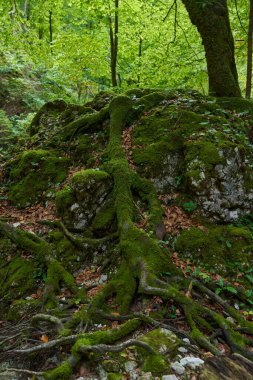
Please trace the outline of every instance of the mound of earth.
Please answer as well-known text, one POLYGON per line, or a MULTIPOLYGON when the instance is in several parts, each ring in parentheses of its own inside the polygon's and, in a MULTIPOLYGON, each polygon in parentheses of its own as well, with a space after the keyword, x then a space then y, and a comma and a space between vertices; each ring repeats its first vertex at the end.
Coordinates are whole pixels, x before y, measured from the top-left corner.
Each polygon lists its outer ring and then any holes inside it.
POLYGON ((0 244, 0 312, 0 369, 4 379, 107 379, 158 379, 165 380, 218 378, 221 371, 225 379, 251 379, 253 366, 252 277, 253 217, 252 213, 253 183, 253 151, 251 142, 253 107, 251 102, 238 98, 219 98, 205 97, 194 91, 134 89, 122 95, 104 92, 97 95, 94 100, 82 106, 67 104, 62 100, 46 103, 35 116, 28 130, 29 138, 20 137, 14 149, 8 151, 10 155, 1 157, 0 244))

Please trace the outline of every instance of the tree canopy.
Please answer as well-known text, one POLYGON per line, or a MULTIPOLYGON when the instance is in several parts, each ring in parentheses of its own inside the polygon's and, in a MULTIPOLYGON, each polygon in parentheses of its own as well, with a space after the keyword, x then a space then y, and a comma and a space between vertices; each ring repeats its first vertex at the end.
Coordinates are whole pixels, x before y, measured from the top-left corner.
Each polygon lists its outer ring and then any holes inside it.
MULTIPOLYGON (((2 0, 1 5, 1 35, 0 39, 1 49, 17 66, 26 65, 36 70, 46 70, 52 79, 60 85, 68 86, 76 98, 84 97, 111 86, 111 60, 110 29, 114 33, 115 14, 118 18, 118 31, 115 36, 118 40, 117 57, 117 85, 122 89, 141 86, 168 88, 193 88, 208 93, 208 79, 204 48, 199 34, 196 28, 191 22, 183 3, 187 6, 190 1, 145 1, 137 0, 119 1, 118 9, 115 13, 115 1, 63 0, 20 0, 12 1, 2 0)), ((241 88, 245 92, 247 37, 249 3, 241 0, 230 0, 228 4, 232 29, 235 40, 235 54, 241 88)), ((215 1, 191 1, 203 12, 214 6, 215 1)))

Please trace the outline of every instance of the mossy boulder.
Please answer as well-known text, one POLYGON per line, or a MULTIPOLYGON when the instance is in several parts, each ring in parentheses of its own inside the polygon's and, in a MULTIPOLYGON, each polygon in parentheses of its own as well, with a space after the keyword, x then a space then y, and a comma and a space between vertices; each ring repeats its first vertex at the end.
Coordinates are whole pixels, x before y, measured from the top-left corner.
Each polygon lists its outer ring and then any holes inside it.
POLYGON ((110 201, 109 195, 112 189, 113 183, 109 174, 102 170, 88 169, 76 173, 72 178, 69 186, 57 193, 56 198, 56 205, 58 214, 70 230, 83 231, 89 226, 91 222, 101 209, 106 208, 106 204, 110 201))
POLYGON ((189 259, 198 265, 205 266, 210 269, 213 269, 220 274, 233 275, 237 274, 239 266, 244 268, 245 271, 251 267, 253 262, 252 250, 253 246, 253 239, 251 230, 246 227, 236 227, 232 225, 226 226, 215 226, 200 229, 195 227, 182 231, 180 235, 177 238, 175 244, 175 248, 184 259, 189 259))
POLYGON ((8 196, 11 203, 20 207, 25 207, 32 204, 41 199, 44 193, 53 185, 58 184, 64 180, 67 174, 69 164, 69 160, 64 157, 59 157, 54 153, 50 151, 40 150, 30 150, 22 153, 8 166, 10 182, 8 196))
POLYGON ((169 358, 175 356, 176 350, 180 344, 180 340, 171 331, 161 328, 157 328, 140 337, 140 340, 146 343, 154 350, 154 354, 150 354, 145 350, 137 348, 140 354, 142 363, 142 370, 145 372, 160 373, 169 372, 170 367, 169 358))
POLYGON ((163 101, 157 93, 158 104, 150 108, 148 112, 144 112, 133 130, 132 139, 133 160, 137 167, 139 172, 152 180, 158 192, 180 192, 190 195, 197 204, 200 213, 215 220, 228 222, 233 221, 252 211, 253 189, 253 171, 252 166, 253 156, 248 135, 248 128, 253 118, 251 101, 240 102, 240 114, 234 111, 238 99, 224 99, 224 110, 221 101, 192 92, 168 92, 163 101))

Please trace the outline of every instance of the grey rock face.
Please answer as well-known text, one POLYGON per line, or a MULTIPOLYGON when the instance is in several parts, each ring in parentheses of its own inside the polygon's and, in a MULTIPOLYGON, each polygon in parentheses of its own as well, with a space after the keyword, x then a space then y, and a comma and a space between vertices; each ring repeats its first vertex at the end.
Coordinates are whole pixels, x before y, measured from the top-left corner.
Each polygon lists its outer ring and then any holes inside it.
POLYGON ((161 169, 158 174, 158 175, 152 178, 151 179, 155 186, 157 191, 160 192, 164 192, 168 190, 169 189, 174 189, 177 187, 179 176, 180 168, 182 164, 182 157, 178 154, 174 154, 173 156, 171 155, 167 156, 166 158, 161 165, 161 169))
POLYGON ((185 192, 192 195, 193 199, 198 205, 198 209, 201 214, 210 218, 215 221, 228 222, 232 222, 248 213, 253 212, 253 171, 246 158, 244 152, 236 146, 220 148, 219 152, 222 162, 211 167, 207 165, 199 157, 195 157, 190 161, 186 163, 183 155, 168 156, 161 166, 162 168, 157 177, 152 179, 157 191, 162 193, 176 191, 180 180, 185 183, 185 192), (185 167, 182 180, 182 171, 179 169, 185 167))
MULTIPOLYGON (((250 183, 253 183, 253 171, 247 164, 244 154, 237 147, 227 149, 227 148, 218 151, 223 160, 223 164, 214 165, 212 172, 207 173, 204 167, 203 163, 199 162, 199 171, 200 175, 198 180, 190 177, 189 186, 190 191, 194 194, 197 202, 203 214, 217 221, 232 222, 244 215, 252 211, 253 188, 251 188, 250 183)), ((188 163, 188 168, 190 167, 192 163, 188 163)))

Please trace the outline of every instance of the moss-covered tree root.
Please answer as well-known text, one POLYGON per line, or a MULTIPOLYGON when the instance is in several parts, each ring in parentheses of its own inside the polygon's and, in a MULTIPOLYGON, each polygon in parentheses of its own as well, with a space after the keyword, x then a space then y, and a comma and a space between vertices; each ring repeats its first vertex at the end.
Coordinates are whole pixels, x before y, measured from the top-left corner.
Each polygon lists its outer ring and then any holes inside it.
POLYGON ((56 295, 60 288, 60 284, 64 284, 73 294, 77 294, 79 291, 76 285, 74 278, 54 256, 53 248, 43 239, 35 235, 25 231, 17 229, 3 222, 0 222, 0 233, 9 238, 13 243, 22 248, 35 255, 35 261, 37 261, 39 266, 47 268, 47 275, 45 283, 45 289, 43 299, 43 305, 50 309, 53 305, 57 305, 56 295))
MULTIPOLYGON (((57 325, 60 337, 43 345, 18 351, 23 354, 35 352, 58 346, 71 345, 71 353, 69 358, 53 370, 44 373, 45 378, 51 380, 61 380, 68 379, 84 357, 89 359, 89 353, 95 351, 105 352, 121 350, 131 344, 140 344, 135 341, 130 341, 128 336, 140 327, 142 323, 155 326, 159 325, 169 329, 181 338, 188 337, 194 343, 218 356, 223 355, 212 339, 214 330, 219 330, 232 352, 236 352, 253 361, 253 354, 247 347, 252 345, 251 339, 237 330, 238 327, 247 330, 248 335, 253 335, 253 324, 247 321, 235 310, 213 292, 201 283, 193 282, 193 287, 202 296, 208 297, 209 307, 198 299, 191 298, 187 293, 187 287, 189 283, 177 282, 174 276, 181 276, 181 272, 173 264, 169 252, 162 249, 159 244, 157 229, 162 223, 163 212, 154 188, 150 181, 142 178, 130 168, 122 143, 122 132, 134 113, 132 101, 126 96, 113 97, 108 109, 107 106, 103 112, 109 113, 110 123, 109 143, 107 149, 108 160, 102 168, 110 174, 114 182, 113 192, 112 196, 117 223, 117 247, 120 253, 119 266, 108 282, 92 300, 89 305, 85 305, 62 326, 62 321, 48 318, 43 315, 37 318, 57 325), (87 325, 91 323, 112 318, 111 311, 111 302, 122 313, 128 313, 133 300, 136 295, 144 297, 157 296, 176 305, 184 316, 188 328, 186 332, 180 332, 177 328, 155 320, 143 314, 134 313, 124 317, 118 316, 119 321, 127 320, 116 329, 101 331, 73 334, 79 323, 87 325), (148 222, 144 229, 139 228, 137 223, 136 196, 147 206, 148 222), (161 277, 165 271, 170 274, 166 283, 161 277), (234 319, 234 325, 225 318, 229 315, 234 319), (216 307, 217 303, 223 311, 219 314, 216 307), (115 348, 111 347, 119 340, 123 340, 115 348)), ((76 286, 73 278, 54 257, 50 245, 43 240, 32 235, 12 228, 4 224, 0 224, 0 231, 4 231, 7 236, 18 245, 37 254, 39 259, 47 265, 49 294, 56 292, 60 281, 63 281, 72 292, 76 292, 76 286)), ((60 225, 66 237, 77 247, 81 249, 84 241, 70 234, 64 225, 60 225)))

